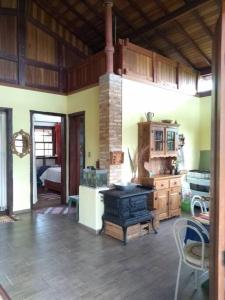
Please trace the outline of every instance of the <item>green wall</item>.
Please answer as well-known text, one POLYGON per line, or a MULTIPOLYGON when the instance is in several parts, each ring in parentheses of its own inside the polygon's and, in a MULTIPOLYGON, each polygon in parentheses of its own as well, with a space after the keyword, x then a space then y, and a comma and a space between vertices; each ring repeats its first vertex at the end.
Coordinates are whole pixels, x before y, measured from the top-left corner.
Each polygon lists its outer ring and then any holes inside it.
MULTIPOLYGON (((81 111, 85 111, 85 116, 86 156, 86 165, 94 165, 99 158, 98 117, 98 98, 99 88, 95 87, 79 92, 69 96, 58 95, 49 93, 39 92, 22 89, 0 86, 0 107, 7 107, 13 109, 13 133, 21 129, 30 132, 30 110, 46 112, 64 113, 66 114, 81 111)), ((29 209, 30 207, 30 154, 21 159, 15 155, 13 155, 13 185, 14 199, 13 207, 14 211, 29 209)))
POLYGON ((159 121, 166 119, 176 120, 180 124, 179 133, 183 133, 185 137, 184 156, 185 154, 185 165, 186 169, 198 168, 199 162, 200 144, 199 140, 201 116, 201 100, 197 97, 191 96, 167 89, 160 88, 153 85, 149 85, 125 79, 123 79, 123 123, 122 127, 123 145, 123 150, 125 153, 125 162, 123 168, 123 178, 129 180, 131 177, 130 167, 127 152, 128 146, 132 154, 134 153, 137 147, 138 139, 138 130, 137 123, 146 120, 145 113, 149 111, 154 112, 155 116, 152 120, 159 121))
MULTIPOLYGON (((125 153, 125 162, 123 166, 123 178, 128 181, 131 177, 130 168, 127 153, 127 146, 133 154, 137 146, 137 123, 141 121, 145 120, 145 113, 151 111, 155 113, 154 120, 171 119, 176 120, 180 125, 180 133, 185 134, 185 147, 186 165, 187 169, 198 168, 200 150, 210 150, 210 97, 200 98, 190 96, 169 90, 124 79, 122 80, 123 90, 123 104, 122 111, 123 123, 122 127, 123 149, 125 153)), ((0 86, 0 107, 8 107, 13 109, 13 132, 23 129, 28 132, 30 131, 30 110, 45 111, 43 112, 71 113, 85 111, 86 158, 86 165, 94 165, 99 158, 99 108, 98 104, 99 92, 99 87, 93 87, 73 94, 68 96, 57 95, 53 94, 0 86)), ((30 208, 30 157, 29 155, 21 159, 13 154, 14 206, 14 210, 16 211, 30 208)))
MULTIPOLYGON (((13 132, 20 131, 18 130, 22 129, 29 133, 30 131, 30 110, 35 110, 47 112, 51 112, 66 113, 67 109, 66 97, 64 96, 47 93, 33 91, 22 89, 0 86, 0 106, 14 109, 13 110, 13 132)), ((13 191, 14 195, 13 208, 14 211, 27 209, 30 208, 30 155, 28 155, 23 158, 13 155, 13 191)))
POLYGON ((98 104, 99 94, 99 88, 97 85, 96 87, 90 88, 73 94, 68 96, 68 110, 67 108, 68 113, 72 113, 76 112, 85 111, 85 140, 86 138, 85 145, 85 160, 86 166, 91 165, 95 166, 96 162, 99 158, 99 108, 98 104))
POLYGON ((200 98, 200 130, 199 134, 200 144, 200 150, 210 150, 211 148, 210 143, 211 145, 211 96, 207 97, 204 97, 200 98))

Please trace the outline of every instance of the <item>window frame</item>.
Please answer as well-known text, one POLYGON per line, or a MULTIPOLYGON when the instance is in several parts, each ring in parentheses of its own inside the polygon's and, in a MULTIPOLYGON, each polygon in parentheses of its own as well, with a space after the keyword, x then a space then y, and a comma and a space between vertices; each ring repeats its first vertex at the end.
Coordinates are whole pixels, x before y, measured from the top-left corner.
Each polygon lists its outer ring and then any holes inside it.
POLYGON ((54 126, 43 126, 37 125, 39 126, 34 126, 34 136, 35 152, 35 157, 38 158, 52 158, 56 157, 56 141, 54 129, 54 126), (36 129, 40 129, 45 130, 43 129, 50 130, 52 131, 52 142, 36 142, 35 139, 35 131, 36 129), (46 156, 48 155, 36 155, 36 144, 39 144, 37 143, 47 144, 51 143, 53 145, 52 150, 52 155, 46 156))

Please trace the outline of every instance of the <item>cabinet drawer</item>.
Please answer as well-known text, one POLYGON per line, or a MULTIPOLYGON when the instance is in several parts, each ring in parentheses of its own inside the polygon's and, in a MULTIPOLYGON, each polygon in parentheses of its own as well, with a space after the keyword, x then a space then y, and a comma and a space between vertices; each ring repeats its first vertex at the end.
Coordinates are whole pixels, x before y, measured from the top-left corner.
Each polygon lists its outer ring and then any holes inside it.
POLYGON ((170 187, 172 187, 181 186, 181 182, 180 178, 173 178, 175 179, 170 179, 170 187))
POLYGON ((169 188, 169 180, 158 180, 156 181, 155 182, 155 186, 156 190, 164 189, 169 188))
POLYGON ((170 190, 170 194, 175 194, 176 193, 181 194, 181 186, 177 186, 175 187, 171 187, 170 190))

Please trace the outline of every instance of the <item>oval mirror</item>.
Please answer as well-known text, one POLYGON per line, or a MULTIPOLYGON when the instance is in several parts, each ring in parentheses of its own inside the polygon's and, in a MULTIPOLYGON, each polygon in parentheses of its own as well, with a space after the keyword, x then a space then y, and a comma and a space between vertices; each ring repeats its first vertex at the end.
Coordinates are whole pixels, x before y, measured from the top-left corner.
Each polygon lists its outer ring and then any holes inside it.
POLYGON ((21 130, 13 134, 12 142, 11 149, 12 147, 12 152, 17 155, 21 158, 30 153, 30 135, 21 129, 21 130))

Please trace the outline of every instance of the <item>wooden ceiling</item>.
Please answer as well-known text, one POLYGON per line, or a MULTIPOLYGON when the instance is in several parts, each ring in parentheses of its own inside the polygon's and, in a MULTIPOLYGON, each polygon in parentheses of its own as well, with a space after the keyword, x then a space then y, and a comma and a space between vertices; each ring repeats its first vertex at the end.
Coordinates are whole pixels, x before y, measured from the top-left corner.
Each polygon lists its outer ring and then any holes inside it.
MULTIPOLYGON (((155 51, 161 54, 191 66, 203 73, 209 72, 211 66, 212 56, 212 43, 215 27, 219 13, 218 0, 153 0, 149 1, 143 0, 114 0, 113 10, 114 30, 114 38, 129 38, 131 42, 141 46, 155 51)), ((62 25, 68 29, 73 33, 88 46, 91 52, 95 53, 104 48, 104 12, 102 0, 57 0, 53 1, 37 0, 33 1, 52 16, 62 25)))

